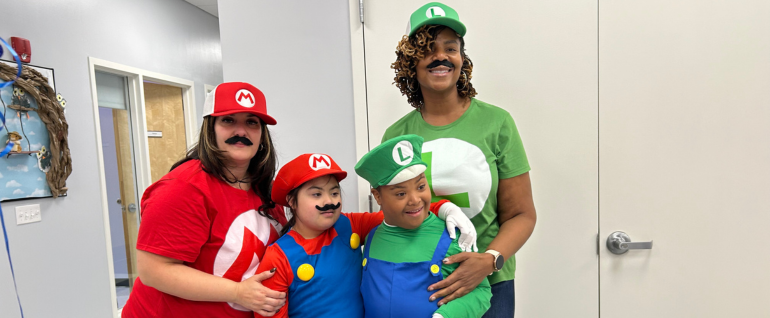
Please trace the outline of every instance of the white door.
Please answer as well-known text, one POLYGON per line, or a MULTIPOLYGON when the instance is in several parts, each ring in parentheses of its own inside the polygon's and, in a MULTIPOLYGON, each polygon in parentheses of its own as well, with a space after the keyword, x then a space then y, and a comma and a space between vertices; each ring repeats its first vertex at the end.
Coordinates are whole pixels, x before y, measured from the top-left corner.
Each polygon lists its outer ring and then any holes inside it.
POLYGON ((672 1, 659 0, 633 1, 601 0, 599 4, 600 228, 602 244, 613 231, 624 231, 635 241, 654 241, 653 248, 615 255, 602 248, 600 258, 601 317, 770 317, 770 247, 770 176, 770 2, 765 0, 711 1, 690 0, 672 1))
MULTIPOLYGON (((516 312, 519 317, 598 317, 598 260, 596 246, 598 228, 597 47, 597 2, 584 0, 554 1, 442 1, 457 10, 468 30, 465 37, 467 53, 474 63, 473 82, 479 94, 477 98, 508 110, 516 121, 532 166, 531 175, 536 206, 539 212, 537 227, 531 239, 517 255, 516 291, 516 312)), ((364 0, 364 27, 359 24, 358 0, 351 0, 352 35, 364 37, 365 48, 366 96, 368 103, 369 147, 378 145, 386 128, 412 109, 396 87, 392 85, 394 73, 389 66, 395 59, 395 47, 405 32, 409 15, 427 1, 392 0, 388 1, 364 0)), ((356 111, 367 113, 366 103, 357 102, 364 99, 357 96, 356 111)), ((359 61, 354 47, 354 63, 364 63, 363 58, 359 61)), ((357 134, 366 134, 365 128, 357 134)))

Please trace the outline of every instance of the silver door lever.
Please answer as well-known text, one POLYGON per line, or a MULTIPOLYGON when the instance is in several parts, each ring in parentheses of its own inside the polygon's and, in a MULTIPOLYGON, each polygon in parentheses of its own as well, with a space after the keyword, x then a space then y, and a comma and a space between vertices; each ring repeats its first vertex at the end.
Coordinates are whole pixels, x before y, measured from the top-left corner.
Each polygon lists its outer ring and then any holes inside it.
POLYGON ((607 240, 606 245, 609 251, 613 253, 618 255, 626 253, 629 249, 652 249, 653 241, 645 242, 632 242, 630 237, 625 233, 621 231, 616 231, 609 235, 607 240))

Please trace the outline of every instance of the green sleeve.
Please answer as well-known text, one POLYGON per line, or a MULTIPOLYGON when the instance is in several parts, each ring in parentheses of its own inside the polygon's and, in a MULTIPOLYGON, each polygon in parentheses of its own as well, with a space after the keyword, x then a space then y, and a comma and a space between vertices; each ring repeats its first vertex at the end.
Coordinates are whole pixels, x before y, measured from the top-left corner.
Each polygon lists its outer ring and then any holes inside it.
POLYGON ((497 158, 497 166, 499 179, 505 179, 517 176, 529 171, 530 168, 523 144, 516 126, 513 119, 510 114, 506 112, 498 134, 497 144, 495 147, 495 154, 497 158))
MULTIPOLYGON (((491 306, 490 301, 492 296, 491 292, 491 288, 487 278, 483 278, 485 279, 473 290, 469 293, 446 304, 440 307, 436 312, 446 318, 463 318, 467 317, 472 318, 481 317, 491 306)), ((448 277, 460 264, 442 265, 442 274, 444 278, 448 277)), ((450 256, 462 252, 458 244, 456 238, 451 244, 446 256, 450 256)))

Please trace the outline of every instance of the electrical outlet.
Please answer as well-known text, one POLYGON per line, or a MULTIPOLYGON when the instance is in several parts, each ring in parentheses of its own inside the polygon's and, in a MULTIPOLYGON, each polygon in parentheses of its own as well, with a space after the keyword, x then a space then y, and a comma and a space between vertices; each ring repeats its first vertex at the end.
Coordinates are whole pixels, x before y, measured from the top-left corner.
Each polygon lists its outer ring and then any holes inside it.
POLYGON ((40 222, 42 219, 42 217, 39 204, 32 204, 34 205, 18 206, 15 208, 16 214, 16 221, 17 225, 25 224, 35 222, 40 222))

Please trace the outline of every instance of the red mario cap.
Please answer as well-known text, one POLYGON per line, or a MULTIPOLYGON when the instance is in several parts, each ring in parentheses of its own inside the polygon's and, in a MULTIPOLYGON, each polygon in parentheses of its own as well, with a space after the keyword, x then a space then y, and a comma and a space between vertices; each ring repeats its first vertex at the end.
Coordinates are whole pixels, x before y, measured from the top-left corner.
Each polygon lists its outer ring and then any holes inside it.
POLYGON ((315 178, 327 175, 334 175, 338 182, 346 178, 347 172, 343 171, 327 154, 303 154, 284 165, 278 172, 272 188, 271 198, 276 203, 285 206, 289 206, 286 197, 290 191, 315 178))
POLYGON ((272 125, 276 125, 276 120, 267 114, 265 97, 262 92, 251 84, 240 82, 230 82, 220 84, 206 96, 206 98, 203 109, 203 117, 211 115, 215 117, 245 112, 257 115, 265 124, 272 125))

